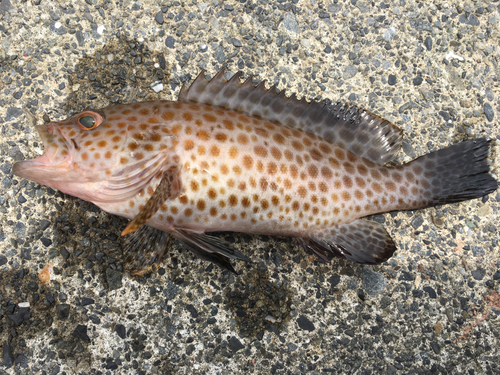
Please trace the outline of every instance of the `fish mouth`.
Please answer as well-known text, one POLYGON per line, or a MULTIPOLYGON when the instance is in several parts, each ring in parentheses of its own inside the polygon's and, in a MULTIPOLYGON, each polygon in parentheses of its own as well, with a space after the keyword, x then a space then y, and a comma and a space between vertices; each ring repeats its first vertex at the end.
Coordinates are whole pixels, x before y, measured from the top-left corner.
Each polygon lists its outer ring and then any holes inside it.
POLYGON ((67 174, 63 172, 69 169, 70 163, 66 162, 54 165, 49 158, 46 153, 38 158, 17 162, 13 165, 12 172, 19 177, 24 178, 44 184, 48 181, 61 181, 66 178, 67 174))
POLYGON ((39 135, 44 146, 44 154, 36 158, 22 161, 15 163, 12 169, 13 173, 17 176, 45 184, 49 181, 60 181, 67 180, 72 162, 72 146, 63 134, 58 131, 57 127, 52 123, 41 125, 35 127, 39 135), (59 154, 64 150, 69 151, 67 157, 61 158, 59 154), (63 142, 56 141, 56 138, 63 138, 63 142))

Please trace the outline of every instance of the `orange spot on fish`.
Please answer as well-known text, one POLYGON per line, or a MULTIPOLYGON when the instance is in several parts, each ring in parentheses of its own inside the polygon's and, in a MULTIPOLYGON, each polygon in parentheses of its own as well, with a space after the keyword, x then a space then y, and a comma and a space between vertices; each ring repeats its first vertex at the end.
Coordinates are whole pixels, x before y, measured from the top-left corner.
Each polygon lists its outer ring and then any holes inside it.
POLYGON ((196 135, 198 138, 204 141, 206 141, 210 139, 210 135, 205 131, 201 130, 197 132, 196 135))
POLYGON ((220 168, 221 172, 221 173, 225 175, 229 173, 229 169, 227 165, 223 164, 222 164, 220 168))
POLYGON ((301 198, 305 198, 307 194, 307 191, 305 187, 303 186, 299 186, 297 190, 298 193, 301 198))
POLYGON ((139 144, 135 142, 130 143, 128 144, 128 148, 132 151, 136 150, 139 146, 139 144))
POLYGON ((255 154, 258 156, 262 157, 266 157, 267 155, 267 149, 261 146, 255 146, 254 149, 255 154))
POLYGON ((249 198, 248 197, 244 197, 241 199, 241 203, 243 207, 249 207, 251 203, 249 198))
POLYGON ((373 183, 372 185, 372 189, 377 193, 381 193, 383 190, 381 185, 377 183, 373 183))
POLYGON ((267 168, 267 172, 272 175, 276 173, 278 168, 277 169, 277 165, 273 162, 269 162, 267 168))
POLYGON ((223 123, 226 129, 231 130, 235 129, 234 128, 234 125, 232 121, 228 120, 223 120, 223 123))
POLYGON ((228 201, 230 205, 234 207, 235 206, 236 206, 238 202, 238 198, 234 195, 230 195, 228 201))
POLYGON ((220 154, 220 150, 217 146, 213 145, 210 149, 210 154, 215 157, 218 157, 220 154))
POLYGON ((174 118, 174 113, 169 111, 170 112, 165 112, 161 115, 163 119, 169 121, 167 120, 172 120, 170 119, 174 118))
MULTIPOLYGON (((215 122, 217 121, 216 117, 210 114, 205 114, 207 113, 203 114, 203 117, 206 121, 211 122, 215 122)), ((206 110, 206 107, 205 108, 206 110)))
POLYGON ((225 142, 227 139, 227 135, 223 133, 218 133, 215 135, 215 139, 220 142, 225 142))
POLYGON ((199 199, 197 203, 197 209, 201 211, 203 211, 204 210, 206 205, 204 200, 203 199, 199 199))
POLYGON ((142 133, 135 133, 132 135, 134 139, 142 141, 143 140, 145 140, 145 135, 142 133))
POLYGON ((189 139, 184 141, 184 149, 187 151, 193 149, 195 145, 193 140, 189 139))
POLYGON ((243 161, 243 166, 248 169, 251 169, 253 164, 253 160, 251 156, 248 155, 244 155, 243 158, 242 163, 243 161))
POLYGON ((389 191, 394 191, 396 190, 396 186, 394 182, 387 182, 386 181, 385 186, 389 191))
POLYGON ((235 159, 237 157, 238 153, 238 149, 235 147, 231 147, 229 150, 229 155, 231 159, 235 159))
POLYGON ((268 134, 267 130, 261 128, 257 128, 256 127, 255 132, 258 136, 264 137, 262 138, 268 138, 269 136, 269 132, 268 134))
POLYGON ((236 166, 233 167, 233 172, 237 175, 241 175, 242 171, 240 167, 236 165, 236 166))
POLYGON ((237 137, 238 144, 239 143, 243 145, 247 144, 249 141, 248 136, 244 134, 240 133, 237 137))

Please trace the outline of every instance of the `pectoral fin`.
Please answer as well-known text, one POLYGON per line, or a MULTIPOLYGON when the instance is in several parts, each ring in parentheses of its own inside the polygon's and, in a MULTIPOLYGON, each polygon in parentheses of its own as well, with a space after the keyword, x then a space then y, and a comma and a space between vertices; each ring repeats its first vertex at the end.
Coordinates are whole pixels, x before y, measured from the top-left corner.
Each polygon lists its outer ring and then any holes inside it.
POLYGON ((352 261, 363 264, 375 264, 383 262, 390 258, 396 249, 395 244, 385 229, 381 224, 371 221, 359 219, 351 223, 335 226, 328 231, 313 234, 305 238, 299 238, 298 240, 305 249, 312 252, 325 262, 329 262, 333 256, 346 258, 352 261))
POLYGON ((138 215, 132 220, 122 232, 121 235, 123 236, 135 231, 147 222, 159 209, 167 200, 176 198, 181 193, 181 187, 179 175, 179 170, 177 166, 173 166, 163 173, 161 180, 153 194, 145 205, 140 211, 138 215))

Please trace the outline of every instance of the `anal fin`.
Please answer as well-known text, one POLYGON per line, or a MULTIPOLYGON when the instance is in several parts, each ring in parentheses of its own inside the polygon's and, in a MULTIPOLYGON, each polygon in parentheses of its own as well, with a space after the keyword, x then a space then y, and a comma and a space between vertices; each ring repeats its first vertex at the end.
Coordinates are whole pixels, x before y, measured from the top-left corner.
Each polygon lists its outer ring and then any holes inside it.
POLYGON ((385 229, 381 224, 369 220, 358 219, 351 223, 334 226, 329 230, 318 233, 313 233, 309 237, 299 238, 298 241, 305 249, 312 252, 325 262, 329 262, 333 256, 345 258, 358 263, 365 264, 377 264, 386 261, 392 256, 396 249, 394 242, 385 229))
POLYGON ((132 275, 142 276, 151 271, 152 272, 158 268, 165 254, 170 242, 171 237, 169 233, 146 226, 142 226, 136 231, 126 236, 122 248, 125 264, 125 269, 129 271, 132 275))
POLYGON ((161 180, 153 194, 145 205, 140 211, 138 215, 133 219, 121 233, 121 236, 134 232, 148 221, 160 208, 168 199, 174 199, 181 193, 181 187, 178 168, 177 166, 173 166, 163 173, 161 180))

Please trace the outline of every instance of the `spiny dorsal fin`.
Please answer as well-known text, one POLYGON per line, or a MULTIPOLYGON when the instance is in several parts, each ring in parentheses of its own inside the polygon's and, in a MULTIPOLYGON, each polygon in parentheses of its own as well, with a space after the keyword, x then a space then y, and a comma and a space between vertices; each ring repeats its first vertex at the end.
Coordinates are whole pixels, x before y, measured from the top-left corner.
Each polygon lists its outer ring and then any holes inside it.
POLYGON ((308 102, 303 98, 299 101, 293 93, 290 97, 285 97, 285 90, 278 91, 274 85, 270 89, 265 89, 265 81, 261 81, 256 87, 252 83, 252 76, 241 82, 242 72, 238 72, 229 80, 225 80, 224 74, 227 69, 223 68, 209 82, 204 76, 205 71, 201 72, 190 87, 183 86, 179 95, 178 101, 186 101, 212 105, 240 111, 250 115, 254 115, 314 134, 339 145, 359 156, 381 165, 388 163, 395 157, 400 148, 402 140, 402 131, 391 123, 370 112, 351 105, 340 103, 331 104, 326 101, 318 102, 314 101, 308 102))

